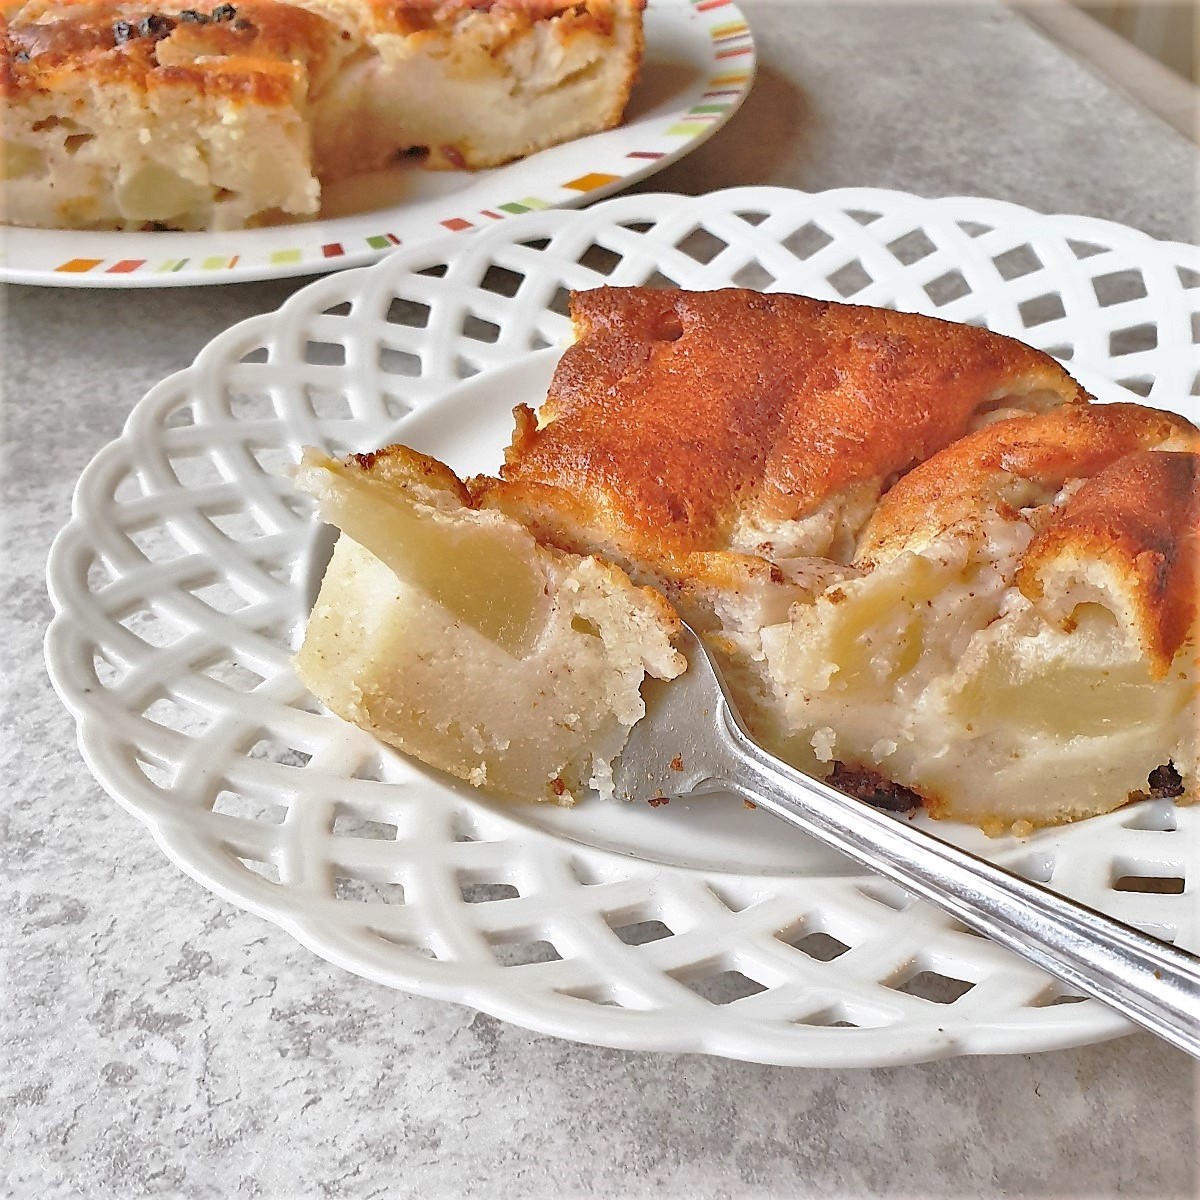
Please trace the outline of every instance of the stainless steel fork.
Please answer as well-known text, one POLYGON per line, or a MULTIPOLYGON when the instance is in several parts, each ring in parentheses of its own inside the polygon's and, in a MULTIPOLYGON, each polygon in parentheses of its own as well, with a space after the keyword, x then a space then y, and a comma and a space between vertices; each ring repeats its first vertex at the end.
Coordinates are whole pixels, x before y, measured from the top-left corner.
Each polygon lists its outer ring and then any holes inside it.
POLYGON ((1174 947, 880 812, 790 767, 755 743, 739 719, 715 667, 697 636, 685 625, 680 646, 690 666, 683 676, 668 683, 647 682, 647 716, 635 726, 613 773, 616 795, 637 800, 730 790, 894 882, 1079 990, 1100 1000, 1185 1052, 1200 1058, 1200 957, 1174 947))

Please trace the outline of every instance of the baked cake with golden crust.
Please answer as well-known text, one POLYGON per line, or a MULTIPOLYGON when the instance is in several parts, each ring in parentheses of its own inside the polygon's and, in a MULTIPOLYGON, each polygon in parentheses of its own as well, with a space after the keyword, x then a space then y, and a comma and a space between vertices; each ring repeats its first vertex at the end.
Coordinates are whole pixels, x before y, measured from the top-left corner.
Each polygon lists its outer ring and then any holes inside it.
POLYGON ((0 0, 0 92, 7 112, 2 140, 3 219, 11 224, 77 228, 231 228, 316 216, 322 184, 417 154, 429 167, 475 169, 496 165, 619 123, 642 55, 641 0, 286 0, 249 0, 199 9, 179 0, 152 5, 121 0, 0 0))
MULTIPOLYGON (((572 564, 603 563, 640 596, 647 587, 666 599, 657 634, 670 640, 672 612, 687 619, 716 651, 746 719, 760 740, 802 768, 877 803, 970 821, 992 830, 1051 824, 1108 811, 1144 794, 1196 794, 1197 680, 1196 570, 1200 433, 1182 417, 1133 404, 1095 405, 1054 360, 1010 338, 925 317, 783 295, 605 288, 572 297, 576 342, 565 351, 541 411, 517 408, 515 435, 499 477, 467 481, 461 505, 524 531, 538 551, 572 564)), ((300 660, 310 687, 328 703, 334 676, 359 688, 380 668, 369 653, 347 668, 345 627, 337 644, 310 631, 300 660)), ((522 648, 513 657, 562 702, 600 695, 561 674, 553 682, 522 648)), ((349 590, 335 560, 326 581, 329 607, 343 610, 349 590)), ((595 779, 551 755, 532 773, 595 779)), ((432 692, 393 675, 390 684, 420 706, 432 692)), ((471 695, 472 729, 487 732, 487 700, 471 695)), ((670 678, 660 651, 633 667, 670 678)), ((459 701, 427 706, 452 723, 459 701)), ((355 539, 326 494, 323 511, 355 539)), ((550 621, 534 616, 539 638, 553 639, 550 621)), ((405 654, 430 654, 430 644, 411 643, 405 654)), ((410 741, 417 756, 445 765, 410 741)), ((536 799, 539 790, 500 789, 536 799)))

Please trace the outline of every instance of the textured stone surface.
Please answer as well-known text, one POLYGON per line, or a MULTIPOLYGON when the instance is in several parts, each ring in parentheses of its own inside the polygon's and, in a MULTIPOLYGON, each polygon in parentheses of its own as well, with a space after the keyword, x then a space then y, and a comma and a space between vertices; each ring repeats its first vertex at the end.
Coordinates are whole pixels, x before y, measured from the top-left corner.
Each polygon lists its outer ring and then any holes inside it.
MULTIPOLYGON (((50 610, 42 579, 48 542, 67 517, 74 478, 145 390, 232 321, 275 306, 298 285, 291 282, 173 292, 112 293, 11 289, 4 351, 7 551, 3 561, 4 728, 0 780, 0 1195, 15 1197, 437 1197, 1104 1196, 1186 1197, 1196 1194, 1195 1077, 1188 1060, 1144 1035, 1072 1052, 859 1072, 816 1072, 602 1050, 530 1035, 489 1018, 363 983, 315 958, 278 929, 217 899, 170 866, 137 823, 101 793, 78 758, 71 723, 46 682, 39 644, 50 610)), ((745 4, 763 41, 763 73, 742 115, 701 151, 642 186, 693 192, 747 181, 813 188, 876 183, 930 195, 971 192, 1122 220, 1163 237, 1192 236, 1195 155, 1188 145, 1068 60, 1013 15, 990 8, 816 8, 780 2, 745 4)))

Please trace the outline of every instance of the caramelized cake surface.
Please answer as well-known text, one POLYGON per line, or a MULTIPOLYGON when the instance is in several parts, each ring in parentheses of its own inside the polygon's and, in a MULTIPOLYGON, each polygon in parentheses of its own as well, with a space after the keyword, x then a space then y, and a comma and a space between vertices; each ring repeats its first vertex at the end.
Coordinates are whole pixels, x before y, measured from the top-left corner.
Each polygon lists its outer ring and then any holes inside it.
POLYGON ((799 553, 824 554, 847 544, 857 531, 857 518, 894 478, 999 411, 1079 402, 1084 394, 1057 363, 1019 343, 975 328, 908 314, 734 289, 706 293, 606 288, 575 294, 571 304, 577 339, 564 355, 538 418, 523 411, 499 483, 481 486, 498 506, 535 512, 545 503, 643 562, 684 563, 694 554, 753 553, 763 542, 784 542, 799 553))

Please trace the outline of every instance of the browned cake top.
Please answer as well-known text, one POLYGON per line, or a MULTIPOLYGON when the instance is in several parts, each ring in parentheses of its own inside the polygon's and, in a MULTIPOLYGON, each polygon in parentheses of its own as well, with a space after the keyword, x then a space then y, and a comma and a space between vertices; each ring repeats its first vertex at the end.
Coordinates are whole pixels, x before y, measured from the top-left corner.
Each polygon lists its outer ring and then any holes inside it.
POLYGON ((552 19, 563 38, 590 31, 607 36, 612 32, 614 3, 639 11, 645 0, 403 0, 243 0, 236 4, 197 4, 184 0, 136 3, 129 0, 0 0, 0 91, 53 90, 69 75, 84 73, 101 82, 122 81, 149 88, 183 83, 200 91, 248 98, 261 105, 291 101, 295 84, 305 72, 318 79, 340 52, 349 50, 356 39, 379 35, 452 34, 460 22, 474 13, 488 14, 487 49, 497 53, 506 41, 526 33, 533 22, 552 19))
POLYGON ((1050 501, 1069 481, 1089 478, 1137 450, 1200 450, 1200 435, 1191 423, 1175 414, 1130 403, 1066 407, 1020 420, 999 422, 965 436, 910 472, 883 498, 863 534, 856 561, 871 565, 907 549, 918 549, 950 529, 977 522, 995 507, 1019 508, 1050 501))
POLYGON ((1101 563, 1120 580, 1153 668, 1164 674, 1197 623, 1197 560, 1200 555, 1200 453, 1138 450, 1112 463, 1082 485, 1052 522, 1039 531, 1026 552, 1017 578, 1021 590, 1035 600, 1042 592, 1042 577, 1048 568, 1067 567, 1090 560, 1101 563))
MULTIPOLYGON (((533 21, 561 18, 574 27, 592 27, 608 35, 612 27, 614 0, 427 0, 423 3, 418 0, 348 0, 360 13, 363 26, 374 31, 406 34, 453 27, 458 20, 473 12, 483 12, 514 29, 525 29, 533 21)), ((347 9, 347 0, 314 0, 316 6, 347 9)), ((632 5, 640 10, 646 0, 615 0, 616 4, 632 5)))
POLYGON ((578 336, 559 364, 538 428, 529 413, 521 415, 494 502, 559 509, 574 523, 602 532, 623 554, 662 564, 690 553, 727 549, 738 522, 760 525, 805 517, 862 482, 877 488, 963 435, 979 413, 1005 403, 1038 407, 1087 399, 1057 362, 1019 342, 981 329, 917 315, 739 289, 694 293, 673 290, 604 288, 572 295, 571 310, 578 336))
POLYGON ((1031 600, 1042 596, 1045 572, 1054 568, 1093 573, 1097 565, 1126 601, 1146 653, 1157 670, 1165 671, 1187 634, 1194 617, 1197 508, 1196 453, 1200 451, 1200 431, 1179 415, 1132 404, 1071 406, 1018 420, 999 422, 962 438, 909 473, 882 499, 863 535, 856 561, 868 568, 908 550, 919 551, 937 538, 951 532, 983 540, 987 515, 1019 521, 1021 508, 1037 509, 1037 532, 1021 558, 1016 583, 1031 600))
POLYGON ((149 4, 115 0, 32 0, 23 4, 6 3, 0 26, 4 49, 0 85, 7 93, 53 91, 81 75, 99 83, 122 83, 146 89, 183 85, 201 93, 241 97, 259 104, 290 103, 300 80, 320 74, 340 47, 341 31, 324 18, 299 6, 267 0, 243 0, 235 5, 192 7, 184 0, 149 4))

